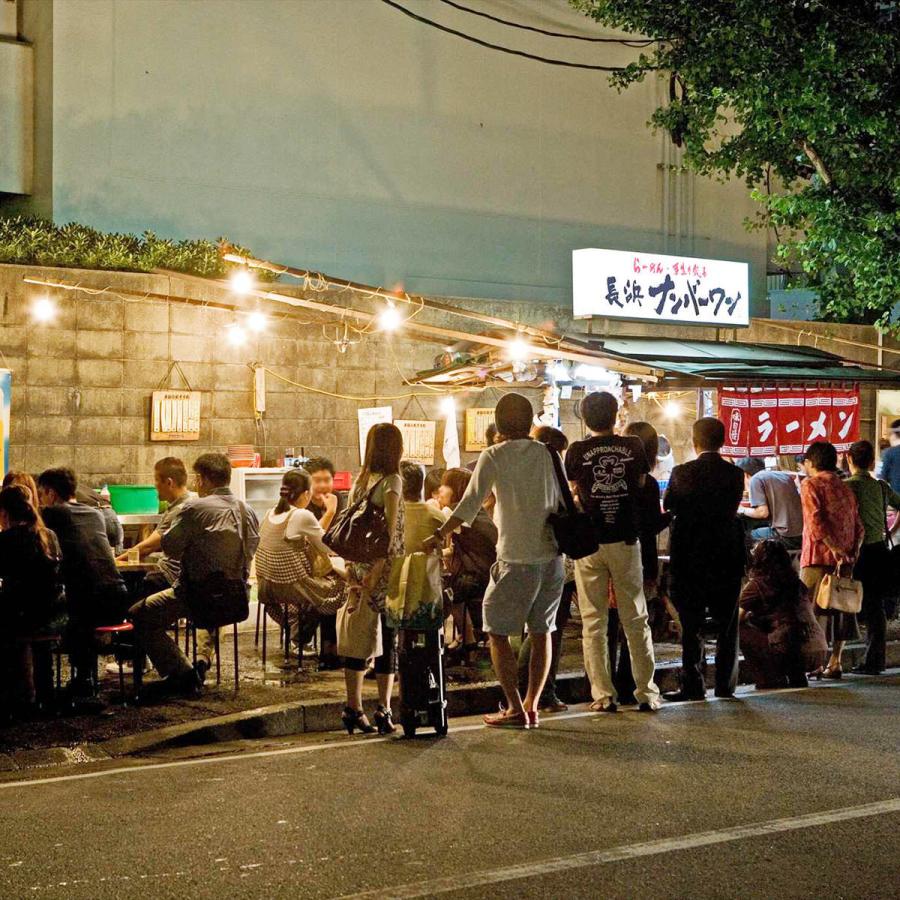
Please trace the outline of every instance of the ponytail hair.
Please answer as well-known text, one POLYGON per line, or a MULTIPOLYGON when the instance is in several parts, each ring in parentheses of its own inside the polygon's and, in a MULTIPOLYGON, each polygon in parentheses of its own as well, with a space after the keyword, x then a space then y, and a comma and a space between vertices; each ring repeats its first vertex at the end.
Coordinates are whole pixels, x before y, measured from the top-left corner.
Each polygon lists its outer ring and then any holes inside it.
POLYGON ((55 550, 50 533, 44 524, 39 512, 32 499, 31 493, 26 486, 18 485, 13 485, 0 489, 0 511, 6 514, 10 524, 25 528, 34 533, 40 544, 42 551, 47 558, 55 558, 55 550))
POLYGON ((284 474, 279 493, 280 498, 274 510, 275 514, 287 512, 292 506, 296 499, 311 488, 311 482, 310 475, 302 468, 294 468, 284 474))

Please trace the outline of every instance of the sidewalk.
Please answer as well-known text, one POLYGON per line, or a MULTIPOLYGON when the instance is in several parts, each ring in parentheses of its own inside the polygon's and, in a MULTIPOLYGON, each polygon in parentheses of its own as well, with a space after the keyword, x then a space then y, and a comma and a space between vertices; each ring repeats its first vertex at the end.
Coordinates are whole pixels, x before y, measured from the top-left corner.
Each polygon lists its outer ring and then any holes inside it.
MULTIPOLYGON (((343 672, 316 672, 314 657, 306 657, 302 671, 298 671, 295 657, 289 669, 282 669, 283 654, 278 645, 277 630, 269 633, 267 666, 263 669, 260 649, 254 647, 253 632, 241 635, 239 646, 240 664, 240 692, 233 694, 233 662, 230 639, 222 641, 222 685, 215 685, 215 668, 209 673, 203 696, 193 700, 175 700, 152 706, 136 707, 119 703, 117 676, 106 675, 103 681, 103 697, 109 704, 101 715, 82 715, 20 723, 0 731, 0 770, 83 762, 98 758, 150 752, 163 747, 203 744, 238 739, 340 729, 340 714, 344 701, 343 672)), ((486 653, 477 668, 449 671, 449 700, 451 717, 496 710, 499 693, 486 653)), ((565 700, 578 703, 590 698, 584 673, 579 625, 571 622, 565 633, 558 691, 565 700)), ((676 688, 680 647, 670 644, 657 644, 657 681, 663 691, 676 688)), ((900 665, 900 622, 889 625, 889 665, 900 665)), ((861 648, 852 646, 844 654, 847 669, 859 658, 861 648)), ((374 681, 365 681, 364 693, 368 703, 376 697, 374 681)))

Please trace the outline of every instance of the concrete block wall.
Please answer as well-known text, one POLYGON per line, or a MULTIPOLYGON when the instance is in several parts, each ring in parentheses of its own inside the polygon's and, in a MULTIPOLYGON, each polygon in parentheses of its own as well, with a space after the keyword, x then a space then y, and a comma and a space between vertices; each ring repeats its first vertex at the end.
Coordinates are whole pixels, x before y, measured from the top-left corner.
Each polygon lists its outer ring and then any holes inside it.
MULTIPOLYGON (((228 345, 223 330, 234 317, 230 311, 116 294, 121 290, 222 299, 219 292, 149 275, 0 265, 0 364, 13 372, 10 465, 36 473, 53 465, 72 465, 86 484, 150 482, 154 461, 175 454, 189 463, 201 453, 239 443, 252 443, 265 457, 278 458, 287 446, 332 458, 338 468, 355 472, 359 466, 357 411, 359 407, 392 405, 395 418, 436 419, 437 464, 442 464, 442 393, 404 384, 403 378, 430 367, 442 348, 438 344, 408 338, 350 335, 359 342, 341 354, 333 344, 334 328, 311 322, 315 315, 272 316, 267 333, 239 348, 228 345), (193 389, 203 392, 200 441, 172 443, 149 442, 150 393, 161 386, 183 387, 177 372, 165 373, 176 360, 193 389), (252 363, 261 364, 288 381, 347 397, 388 396, 397 400, 356 400, 317 394, 267 374, 267 412, 261 424, 254 419, 252 363), (29 305, 42 292, 53 296, 59 311, 54 323, 40 324, 30 321, 29 305), (22 282, 26 275, 82 286, 82 291, 47 290, 22 282)), ((458 428, 461 449, 464 441, 464 408, 495 404, 502 391, 457 394, 458 428)), ((514 319, 531 306, 500 303, 494 311, 514 319)), ((540 391, 525 388, 538 409, 540 391)), ((464 463, 476 456, 462 452, 464 463)))
MULTIPOLYGON (((401 337, 349 335, 359 342, 342 354, 334 347, 334 326, 323 327, 314 314, 274 315, 266 334, 238 349, 228 344, 223 330, 235 318, 231 311, 118 293, 124 290, 217 302, 223 299, 219 290, 162 276, 2 265, 0 271, 0 365, 13 370, 11 466, 37 472, 52 465, 73 465, 86 484, 149 482, 154 461, 164 455, 179 455, 189 463, 200 453, 238 443, 252 443, 265 457, 278 458, 287 446, 332 458, 338 468, 356 472, 359 465, 357 410, 361 407, 391 404, 395 418, 436 420, 436 464, 442 465, 442 393, 404 384, 403 378, 430 367, 442 348, 436 343, 401 337), (182 387, 177 372, 166 373, 176 360, 193 388, 203 393, 200 441, 169 443, 149 442, 150 393, 161 386, 182 387), (48 290, 58 304, 59 315, 52 324, 32 323, 28 306, 44 289, 23 283, 25 275, 82 286, 79 292, 48 290), (267 410, 262 426, 254 418, 252 363, 261 363, 292 384, 267 375, 267 410), (352 398, 374 395, 399 399, 348 399, 315 393, 307 387, 352 398)), ((627 411, 630 419, 647 419, 670 438, 680 461, 688 452, 697 396, 688 391, 676 398, 682 409, 677 419, 665 418, 662 406, 646 394, 627 411)), ((563 307, 460 299, 454 303, 523 323, 586 330, 586 323, 573 323, 563 307)), ((877 339, 873 328, 802 323, 821 348, 861 361, 875 363, 877 351, 835 343, 829 335, 871 344, 877 339)), ((665 335, 672 338, 716 339, 715 329, 679 327, 653 328, 636 323, 595 323, 595 333, 665 335)), ((504 390, 493 388, 456 395, 460 447, 464 441, 464 409, 469 406, 494 406, 504 390)), ((795 336, 757 322, 751 329, 732 333, 738 341, 796 344, 795 336)), ((561 425, 571 440, 584 434, 575 413, 576 399, 561 404, 561 425)), ((863 390, 863 436, 874 434, 874 391, 863 390)), ((463 330, 480 330, 478 323, 428 313, 428 321, 463 330)), ((542 392, 518 387, 539 409, 542 392)), ((316 294, 316 298, 347 304, 347 295, 316 294)), ((897 355, 887 356, 885 364, 900 366, 897 355)), ((285 285, 278 290, 299 295, 301 290, 285 285)), ((475 456, 462 452, 464 463, 475 456)))

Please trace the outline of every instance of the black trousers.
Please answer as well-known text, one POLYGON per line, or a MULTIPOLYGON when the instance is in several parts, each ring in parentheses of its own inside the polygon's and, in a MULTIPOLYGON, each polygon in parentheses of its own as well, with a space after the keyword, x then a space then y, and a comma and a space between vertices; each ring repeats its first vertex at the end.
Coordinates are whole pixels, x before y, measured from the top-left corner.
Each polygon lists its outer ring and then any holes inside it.
POLYGON ((705 697, 704 667, 705 661, 705 646, 704 631, 707 615, 713 620, 716 639, 715 666, 715 693, 719 696, 733 695, 738 679, 738 602, 740 590, 740 578, 716 583, 673 585, 672 600, 681 618, 682 632, 682 691, 690 697, 698 699, 705 697))
POLYGON ((886 545, 880 541, 863 545, 853 573, 854 577, 863 584, 863 601, 860 617, 866 626, 866 652, 862 666, 872 671, 882 671, 885 667, 887 621, 885 607, 885 597, 888 586, 890 563, 890 553, 886 545))

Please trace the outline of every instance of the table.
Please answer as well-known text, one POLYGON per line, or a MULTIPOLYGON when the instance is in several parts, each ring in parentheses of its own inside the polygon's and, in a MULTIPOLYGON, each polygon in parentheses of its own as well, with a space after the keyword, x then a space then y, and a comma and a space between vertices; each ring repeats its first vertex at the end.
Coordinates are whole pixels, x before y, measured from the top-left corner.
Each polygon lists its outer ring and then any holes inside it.
POLYGON ((123 528, 134 527, 139 528, 139 541, 145 540, 155 529, 162 517, 161 514, 144 514, 138 515, 127 514, 118 516, 123 528))
POLYGON ((150 561, 144 561, 136 563, 122 562, 117 561, 116 566, 118 571, 128 574, 147 574, 158 570, 158 563, 150 561))

